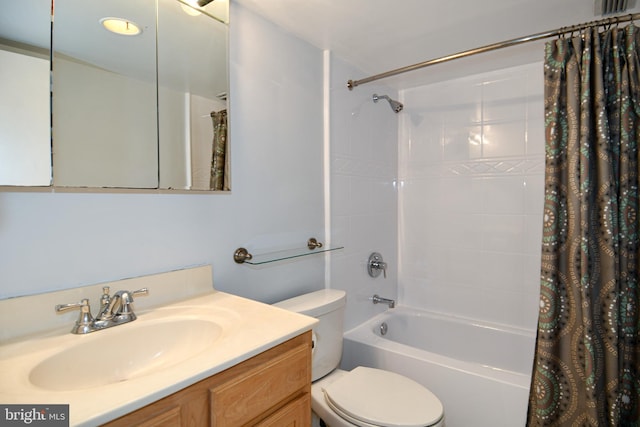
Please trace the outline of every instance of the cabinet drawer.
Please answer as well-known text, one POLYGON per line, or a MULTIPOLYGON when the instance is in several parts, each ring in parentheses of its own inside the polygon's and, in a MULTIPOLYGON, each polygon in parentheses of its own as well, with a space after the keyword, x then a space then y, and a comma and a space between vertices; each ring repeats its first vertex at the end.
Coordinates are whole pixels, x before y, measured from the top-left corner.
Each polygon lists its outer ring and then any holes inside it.
POLYGON ((257 427, 307 427, 311 426, 311 402, 310 395, 307 393, 288 404, 261 422, 255 425, 257 427))
POLYGON ((308 392, 311 376, 308 346, 298 346, 265 363, 257 366, 247 372, 241 377, 210 389, 212 424, 217 427, 226 426, 240 426, 265 413, 298 393, 308 392))

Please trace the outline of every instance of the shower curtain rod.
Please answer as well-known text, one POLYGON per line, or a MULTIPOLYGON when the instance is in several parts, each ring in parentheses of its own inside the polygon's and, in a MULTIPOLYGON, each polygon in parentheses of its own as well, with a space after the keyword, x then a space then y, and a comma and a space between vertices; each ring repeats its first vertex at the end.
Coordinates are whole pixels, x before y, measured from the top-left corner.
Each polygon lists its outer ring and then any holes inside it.
POLYGON ((427 67, 433 65, 473 55, 529 42, 562 35, 579 31, 592 27, 612 25, 635 20, 640 18, 640 13, 607 18, 557 29, 488 45, 478 48, 468 50, 438 58, 403 67, 357 80, 350 80, 346 83, 350 91, 355 87, 366 83, 427 67))

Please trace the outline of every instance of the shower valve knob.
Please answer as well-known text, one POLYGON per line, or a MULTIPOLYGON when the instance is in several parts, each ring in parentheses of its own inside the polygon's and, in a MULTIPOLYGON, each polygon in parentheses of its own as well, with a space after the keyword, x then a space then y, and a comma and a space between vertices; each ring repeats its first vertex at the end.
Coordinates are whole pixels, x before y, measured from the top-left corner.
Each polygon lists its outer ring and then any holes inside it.
POLYGON ((381 254, 375 252, 370 255, 368 262, 367 269, 369 275, 374 278, 378 277, 382 271, 384 278, 388 277, 386 275, 387 264, 383 260, 381 254))

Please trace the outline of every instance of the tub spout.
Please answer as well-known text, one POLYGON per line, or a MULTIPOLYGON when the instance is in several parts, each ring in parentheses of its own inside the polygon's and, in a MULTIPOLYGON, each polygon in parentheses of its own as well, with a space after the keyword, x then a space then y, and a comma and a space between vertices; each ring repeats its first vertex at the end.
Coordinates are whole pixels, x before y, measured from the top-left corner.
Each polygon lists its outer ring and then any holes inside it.
POLYGON ((395 306, 395 300, 387 299, 388 298, 383 298, 376 294, 372 297, 373 304, 383 303, 388 305, 389 308, 394 308, 395 306))

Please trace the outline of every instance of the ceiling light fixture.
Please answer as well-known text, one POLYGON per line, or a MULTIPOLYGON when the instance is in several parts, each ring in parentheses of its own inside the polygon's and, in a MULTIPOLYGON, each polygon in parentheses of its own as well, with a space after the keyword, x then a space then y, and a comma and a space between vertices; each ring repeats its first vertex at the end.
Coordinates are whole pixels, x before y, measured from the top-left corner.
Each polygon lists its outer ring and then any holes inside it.
POLYGON ((184 12, 191 16, 197 16, 201 14, 198 10, 200 8, 197 3, 197 0, 179 0, 180 4, 181 7, 184 12))
POLYGON ((111 32, 121 35, 132 36, 138 35, 142 33, 142 28, 135 23, 127 19, 121 18, 111 17, 106 18, 102 18, 100 21, 104 28, 111 32))

